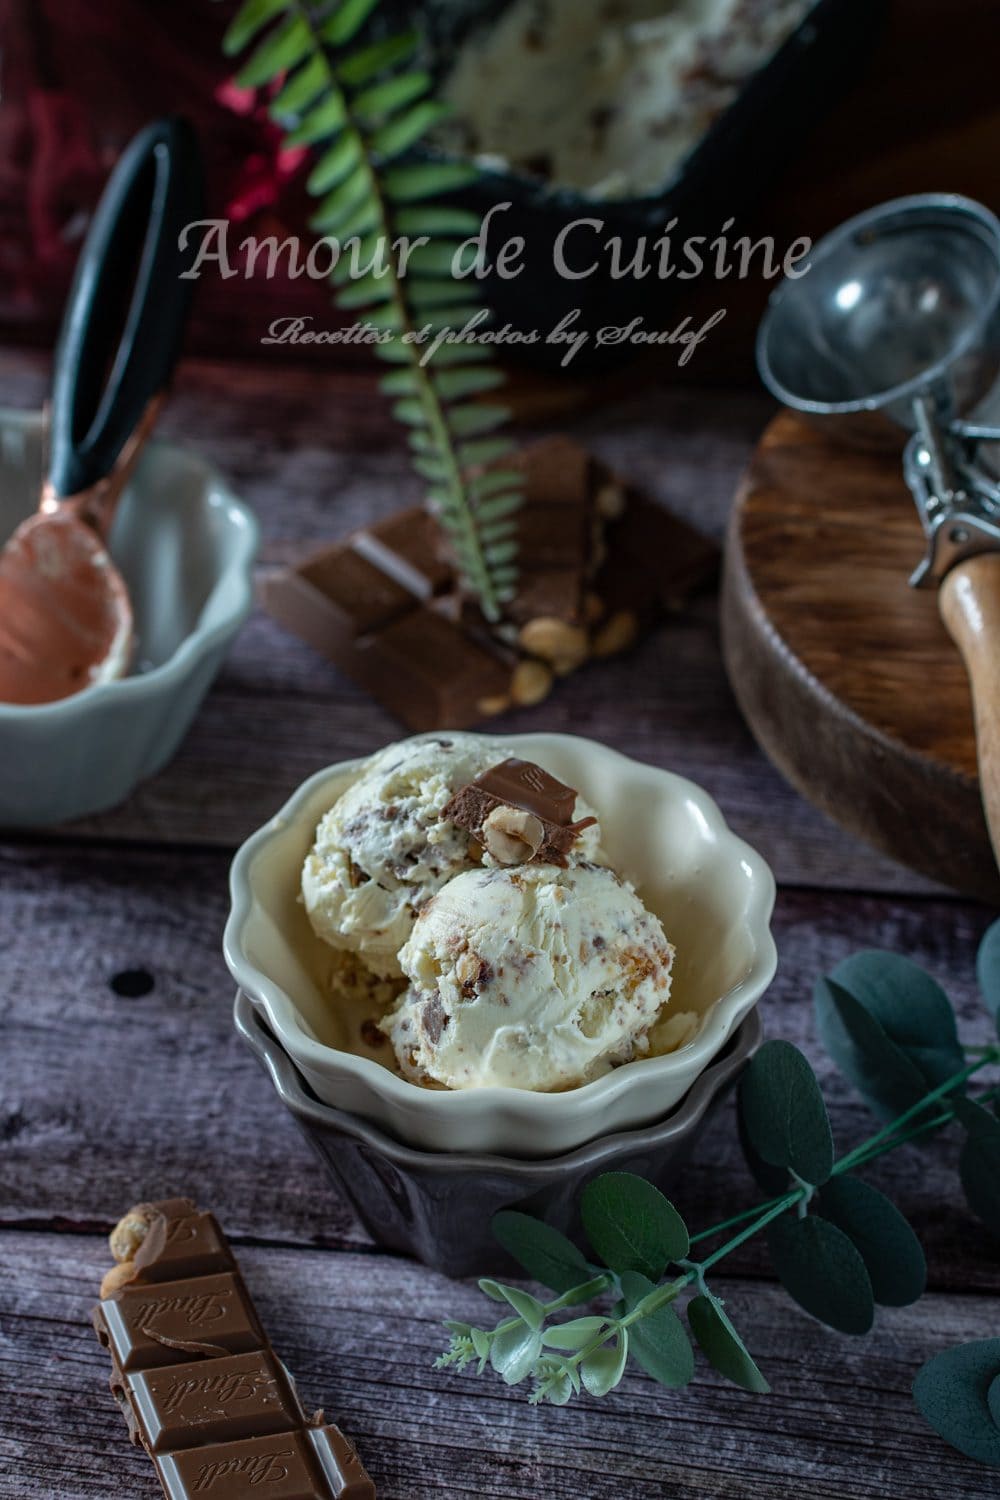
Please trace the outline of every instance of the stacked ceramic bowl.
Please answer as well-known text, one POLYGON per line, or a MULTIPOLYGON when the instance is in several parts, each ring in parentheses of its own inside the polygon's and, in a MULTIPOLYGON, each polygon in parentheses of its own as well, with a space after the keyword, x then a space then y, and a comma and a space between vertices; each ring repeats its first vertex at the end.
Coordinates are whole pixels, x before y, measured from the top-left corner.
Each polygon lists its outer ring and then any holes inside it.
POLYGON ((301 871, 319 821, 364 769, 365 761, 342 762, 315 775, 238 852, 232 871, 232 909, 225 936, 226 959, 237 984, 236 1027, 265 1065, 279 1096, 301 1125, 374 1239, 456 1276, 498 1269, 504 1264, 490 1236, 489 1220, 500 1207, 522 1207, 571 1230, 573 1202, 583 1182, 600 1170, 633 1170, 664 1187, 699 1134, 709 1108, 733 1082, 761 1038, 755 1006, 773 976, 777 960, 769 926, 775 882, 764 860, 728 829, 716 804, 691 782, 575 736, 532 734, 497 740, 499 760, 512 749, 573 787, 600 813, 603 849, 616 868, 627 874, 676 947, 671 1006, 699 1014, 697 1035, 672 1053, 630 1061, 589 1083, 552 1094, 512 1088, 429 1089, 405 1079, 383 1055, 357 1045, 326 985, 327 950, 313 932, 299 897, 301 871))

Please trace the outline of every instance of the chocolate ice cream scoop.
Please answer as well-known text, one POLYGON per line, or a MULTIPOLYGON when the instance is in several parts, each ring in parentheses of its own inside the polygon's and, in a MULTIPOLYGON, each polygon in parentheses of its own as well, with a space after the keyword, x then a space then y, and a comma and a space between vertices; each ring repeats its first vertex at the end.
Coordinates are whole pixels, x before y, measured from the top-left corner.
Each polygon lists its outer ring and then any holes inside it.
POLYGON ((95 214, 78 266, 59 340, 51 408, 51 464, 38 513, 21 524, 0 554, 0 701, 33 705, 62 699, 94 683, 124 675, 132 652, 132 609, 127 588, 104 542, 119 498, 158 409, 159 395, 173 368, 192 282, 181 277, 191 253, 181 249, 182 231, 201 211, 200 169, 195 135, 183 121, 166 119, 137 135, 117 164, 95 214))

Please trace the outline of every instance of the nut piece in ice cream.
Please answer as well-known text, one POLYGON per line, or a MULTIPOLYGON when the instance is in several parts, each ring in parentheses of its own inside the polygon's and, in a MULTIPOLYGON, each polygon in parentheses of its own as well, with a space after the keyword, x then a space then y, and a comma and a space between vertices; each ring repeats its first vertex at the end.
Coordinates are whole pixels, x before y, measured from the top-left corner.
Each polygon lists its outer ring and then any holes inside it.
POLYGON ((397 953, 409 934, 416 912, 454 875, 476 864, 468 832, 444 816, 444 809, 457 790, 497 760, 497 745, 472 734, 421 736, 390 745, 374 756, 362 773, 322 819, 302 872, 302 896, 313 931, 333 947, 359 953, 371 971, 381 979, 401 976, 397 953))
POLYGON ((456 1089, 497 1086, 548 1091, 570 1088, 598 1077, 614 1065, 647 1054, 649 1029, 660 1019, 669 1000, 673 950, 657 917, 646 909, 633 888, 605 866, 584 862, 561 868, 552 864, 470 870, 454 877, 420 913, 399 959, 411 984, 381 1024, 407 1077, 456 1089))
POLYGON ((528 862, 537 854, 544 840, 545 830, 539 818, 522 809, 500 804, 492 810, 484 820, 482 826, 482 838, 485 849, 500 865, 511 865, 528 862))
POLYGON ((492 766, 459 791, 445 809, 445 815, 474 835, 498 863, 505 865, 533 861, 566 866, 570 852, 582 859, 600 856, 598 820, 582 805, 584 816, 573 822, 578 809, 578 793, 535 763, 512 757, 492 766))

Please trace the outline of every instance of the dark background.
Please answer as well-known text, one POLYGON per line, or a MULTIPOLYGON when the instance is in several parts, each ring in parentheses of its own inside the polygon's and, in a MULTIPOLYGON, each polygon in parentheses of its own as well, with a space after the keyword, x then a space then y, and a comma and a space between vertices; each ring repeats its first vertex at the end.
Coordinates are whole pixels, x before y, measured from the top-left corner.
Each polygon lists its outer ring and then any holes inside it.
MULTIPOLYGON (((88 212, 123 141, 159 112, 182 111, 199 124, 208 160, 209 214, 231 216, 238 234, 286 234, 304 228, 303 163, 278 151, 278 134, 256 102, 227 86, 234 67, 221 55, 220 38, 237 4, 221 0, 0 0, 0 339, 5 344, 51 345, 88 212)), ((780 246, 803 234, 815 238, 851 213, 901 193, 944 189, 970 194, 1000 211, 1000 7, 989 0, 894 0, 888 26, 857 80, 846 84, 836 107, 794 144, 793 160, 769 185, 740 229, 774 236, 780 246)), ((323 284, 203 277, 187 346, 190 353, 259 356, 261 334, 273 316, 310 312, 326 327, 336 322, 323 284)), ((659 355, 676 379, 744 384, 752 379, 752 335, 768 288, 756 281, 727 287, 727 317, 685 371, 675 374, 673 355, 659 355)), ((364 349, 308 347, 284 348, 282 358, 353 364, 371 358, 364 349)), ((706 312, 718 304, 718 288, 703 291, 706 312)))

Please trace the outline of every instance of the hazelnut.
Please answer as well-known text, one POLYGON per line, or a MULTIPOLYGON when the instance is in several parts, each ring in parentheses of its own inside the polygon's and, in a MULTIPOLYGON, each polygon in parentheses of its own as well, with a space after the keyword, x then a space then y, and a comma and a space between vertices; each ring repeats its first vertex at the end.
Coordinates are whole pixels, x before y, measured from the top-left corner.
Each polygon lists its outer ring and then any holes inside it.
POLYGON ((611 520, 619 519, 625 511, 627 500, 626 490, 618 481, 611 480, 601 485, 595 496, 595 506, 599 514, 606 519, 611 520))
POLYGON ((594 656, 607 657, 625 650, 634 643, 638 635, 638 619, 632 611, 623 610, 614 614, 595 633, 592 642, 594 656))
POLYGON ((125 1214, 112 1231, 109 1237, 110 1250, 116 1261, 123 1262, 131 1260, 145 1238, 156 1211, 150 1204, 140 1204, 132 1208, 125 1214))
POLYGON ((477 711, 485 717, 490 717, 504 712, 510 705, 510 697, 506 695, 495 695, 482 698, 476 703, 477 711))
POLYGON ((478 979, 482 965, 479 956, 470 950, 466 950, 459 958, 455 967, 456 977, 463 986, 473 986, 478 979))
POLYGON ((515 668, 511 682, 511 696, 513 703, 519 706, 532 706, 542 701, 550 692, 553 679, 551 669, 539 660, 524 660, 515 668))
POLYGON ((582 628, 568 623, 554 616, 541 616, 527 622, 520 631, 519 642, 524 650, 550 663, 574 661, 578 664, 586 657, 588 649, 586 632, 582 628))
POLYGON ((134 1263, 129 1259, 120 1262, 108 1270, 103 1277, 100 1288, 100 1297, 105 1298, 115 1293, 133 1279, 136 1273, 134 1263))
POLYGON ((484 844, 489 853, 502 865, 513 865, 527 862, 537 853, 544 839, 544 826, 538 818, 525 810, 505 805, 501 805, 493 810, 485 820, 482 831, 484 844))

